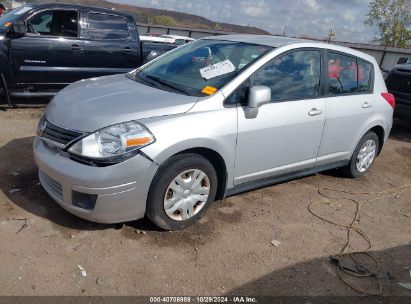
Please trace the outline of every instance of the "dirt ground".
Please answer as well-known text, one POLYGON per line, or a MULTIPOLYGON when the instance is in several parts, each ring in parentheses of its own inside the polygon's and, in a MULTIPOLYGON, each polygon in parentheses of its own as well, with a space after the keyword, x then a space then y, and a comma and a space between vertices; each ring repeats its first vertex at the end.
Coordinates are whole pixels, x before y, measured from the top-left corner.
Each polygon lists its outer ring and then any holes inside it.
MULTIPOLYGON (((301 295, 305 296, 332 295, 360 295, 341 282, 328 257, 339 253, 346 240, 346 230, 325 223, 312 215, 306 209, 311 202, 324 199, 317 193, 317 188, 322 186, 358 192, 376 192, 411 184, 411 124, 397 121, 391 137, 368 175, 355 180, 345 178, 335 170, 235 196, 214 204, 199 223, 183 231, 175 232, 160 232, 146 220, 118 225, 101 225, 82 220, 66 212, 48 197, 39 184, 32 153, 32 142, 38 120, 44 108, 30 105, 10 110, 0 107, 0 295, 243 295, 301 295), (87 277, 81 277, 77 264, 86 269, 87 277), (272 244, 273 239, 280 242, 277 247, 272 244)), ((411 292, 397 283, 411 283, 411 190, 400 193, 401 187, 393 195, 362 205, 358 226, 366 232, 373 245, 372 251, 382 264, 379 277, 383 286, 383 295, 398 295, 411 296, 411 292)), ((349 223, 355 209, 344 201, 320 205, 318 212, 342 223, 349 223)), ((374 281, 366 279, 355 283, 372 290, 374 281)), ((366 244, 354 236, 353 249, 363 249, 366 244)))

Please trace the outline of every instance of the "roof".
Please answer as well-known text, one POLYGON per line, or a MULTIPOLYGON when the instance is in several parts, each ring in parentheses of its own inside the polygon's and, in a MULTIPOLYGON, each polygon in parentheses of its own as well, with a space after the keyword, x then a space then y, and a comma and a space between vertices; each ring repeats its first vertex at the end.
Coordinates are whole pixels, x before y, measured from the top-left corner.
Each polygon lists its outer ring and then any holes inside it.
POLYGON ((265 35, 250 35, 244 34, 242 35, 233 35, 215 36, 204 38, 207 39, 219 40, 230 41, 241 42, 254 44, 268 46, 276 48, 288 44, 309 42, 311 41, 300 39, 292 38, 275 36, 265 35))
POLYGON ((319 47, 325 49, 333 50, 343 52, 366 60, 372 62, 376 64, 375 58, 365 53, 343 46, 316 41, 309 40, 277 36, 263 35, 250 35, 244 34, 242 35, 235 35, 213 36, 208 37, 203 39, 227 41, 240 42, 267 46, 277 48, 287 45, 300 44, 306 47, 319 47))

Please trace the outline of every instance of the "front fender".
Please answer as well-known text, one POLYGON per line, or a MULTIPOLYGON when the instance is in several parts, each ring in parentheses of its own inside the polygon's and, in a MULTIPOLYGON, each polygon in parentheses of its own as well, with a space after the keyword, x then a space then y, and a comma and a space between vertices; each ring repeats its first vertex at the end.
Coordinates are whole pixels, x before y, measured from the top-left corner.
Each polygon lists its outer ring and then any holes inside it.
POLYGON ((186 113, 177 115, 141 120, 157 138, 155 143, 142 149, 143 152, 159 165, 163 164, 170 157, 186 150, 198 148, 204 148, 212 150, 219 154, 223 159, 227 168, 227 186, 232 185, 233 179, 237 134, 237 108, 223 108, 217 110, 201 112, 186 113))
POLYGON ((9 49, 9 39, 5 38, 1 43, 0 50, 0 73, 2 73, 3 74, 6 81, 7 86, 9 87, 14 86, 14 75, 11 64, 9 61, 9 55, 8 57, 9 49))

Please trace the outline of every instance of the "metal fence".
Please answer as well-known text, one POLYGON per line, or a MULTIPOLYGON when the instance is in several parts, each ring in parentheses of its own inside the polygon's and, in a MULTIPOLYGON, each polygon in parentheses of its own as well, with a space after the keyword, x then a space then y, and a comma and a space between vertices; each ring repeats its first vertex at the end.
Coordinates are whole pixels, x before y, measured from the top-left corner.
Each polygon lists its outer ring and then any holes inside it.
MULTIPOLYGON (((411 48, 398 48, 384 47, 375 45, 367 44, 340 42, 334 42, 334 44, 345 46, 367 53, 375 58, 382 68, 389 70, 392 69, 400 58, 407 58, 411 63, 411 48)), ((147 33, 163 35, 177 35, 191 37, 195 39, 198 39, 209 36, 233 34, 237 33, 200 29, 193 29, 167 26, 143 24, 138 23, 137 25, 140 33, 143 34, 147 33)))
POLYGON ((409 62, 411 62, 411 48, 397 48, 377 46, 376 45, 362 44, 351 43, 341 42, 332 42, 339 45, 345 46, 361 51, 370 55, 374 57, 382 68, 389 70, 393 68, 397 63, 400 58, 408 58, 409 62))

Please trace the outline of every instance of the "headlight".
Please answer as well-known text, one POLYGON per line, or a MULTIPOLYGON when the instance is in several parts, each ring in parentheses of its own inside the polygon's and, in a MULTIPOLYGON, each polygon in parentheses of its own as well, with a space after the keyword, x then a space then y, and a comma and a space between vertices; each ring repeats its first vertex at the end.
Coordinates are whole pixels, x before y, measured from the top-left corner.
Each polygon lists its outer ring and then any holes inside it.
POLYGON ((69 148, 68 152, 72 153, 79 156, 94 159, 108 159, 126 156, 154 142, 155 139, 151 132, 138 122, 131 121, 110 126, 102 129, 92 134, 85 137, 69 148))

